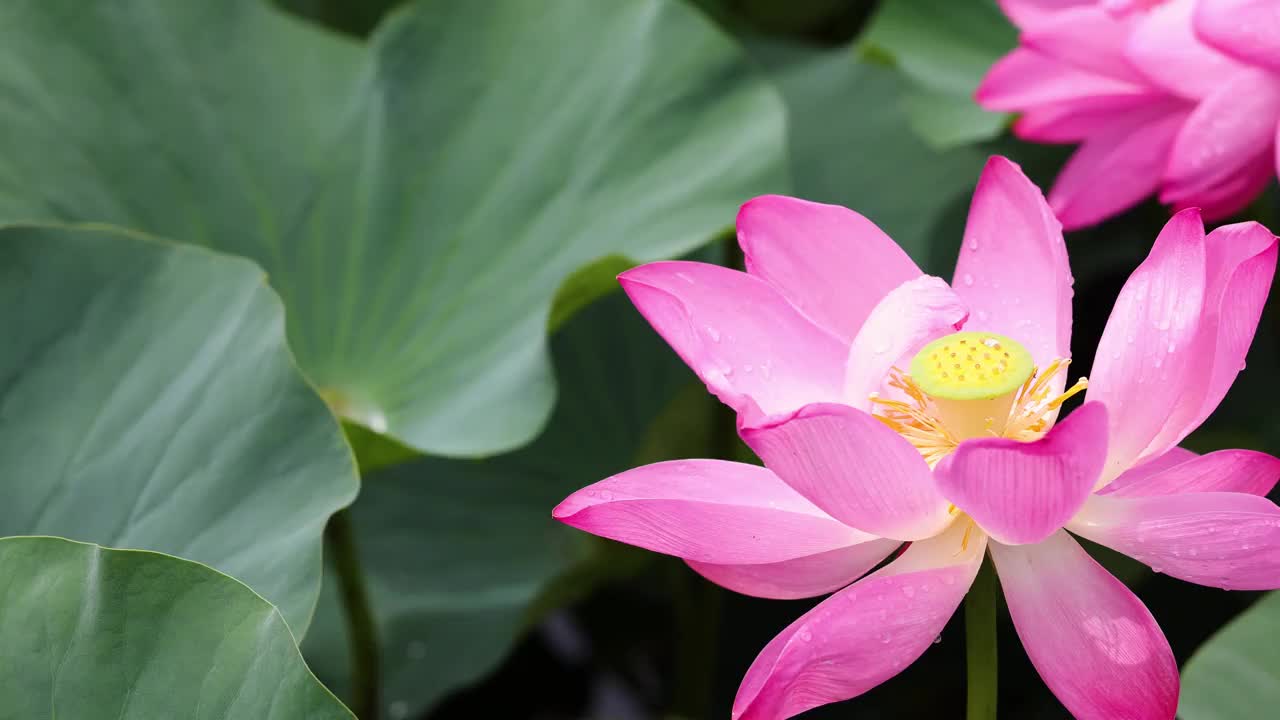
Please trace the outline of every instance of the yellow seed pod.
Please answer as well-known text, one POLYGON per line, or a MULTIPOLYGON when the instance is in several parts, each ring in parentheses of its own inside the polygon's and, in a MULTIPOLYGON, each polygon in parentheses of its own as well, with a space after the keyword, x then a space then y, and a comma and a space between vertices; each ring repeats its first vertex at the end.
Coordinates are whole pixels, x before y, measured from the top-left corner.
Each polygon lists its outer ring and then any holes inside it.
POLYGON ((934 340, 919 351, 911 361, 910 374, 915 383, 926 393, 934 398, 961 401, 994 399, 1014 392, 1034 373, 1034 362, 1029 352, 1019 343, 1005 336, 992 333, 965 331, 951 334, 934 340))

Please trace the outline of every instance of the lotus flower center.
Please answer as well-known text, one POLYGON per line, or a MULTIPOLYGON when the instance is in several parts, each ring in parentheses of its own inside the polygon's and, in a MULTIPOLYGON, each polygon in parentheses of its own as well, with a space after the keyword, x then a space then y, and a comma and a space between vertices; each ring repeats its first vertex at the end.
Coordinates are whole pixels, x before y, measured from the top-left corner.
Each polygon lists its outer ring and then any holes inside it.
POLYGON ((888 386, 902 392, 903 398, 882 397, 876 392, 870 399, 877 408, 876 417, 914 444, 933 466, 964 440, 977 437, 1004 437, 1025 441, 1037 440, 1053 425, 1062 402, 1087 388, 1087 380, 1082 378, 1064 392, 1054 388, 1055 380, 1064 374, 1070 361, 1064 358, 1055 359, 1039 370, 1025 347, 1013 339, 994 333, 965 331, 951 334, 927 343, 912 359, 909 374, 894 367, 887 380, 888 386))
POLYGON ((916 354, 910 365, 910 375, 924 392, 936 400, 968 401, 997 399, 1015 392, 1035 371, 1034 362, 1030 354, 1020 343, 999 334, 975 332, 959 332, 934 340, 916 354))

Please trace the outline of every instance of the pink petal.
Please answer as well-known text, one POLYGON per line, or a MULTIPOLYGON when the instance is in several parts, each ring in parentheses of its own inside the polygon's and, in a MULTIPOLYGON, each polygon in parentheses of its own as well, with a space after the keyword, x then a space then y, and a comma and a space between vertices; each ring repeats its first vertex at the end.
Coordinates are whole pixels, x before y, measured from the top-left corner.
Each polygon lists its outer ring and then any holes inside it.
POLYGON ((839 523, 808 502, 767 469, 753 465, 714 460, 683 460, 646 465, 611 477, 575 492, 554 509, 553 517, 569 525, 597 535, 658 552, 711 564, 750 564, 773 563, 805 557, 866 542, 874 538, 839 523))
POLYGON ((1199 457, 1198 453, 1176 446, 1127 470, 1109 484, 1098 492, 1105 494, 1116 492, 1121 488, 1136 483, 1140 485, 1150 478, 1191 459, 1199 457))
POLYGON ((1144 94, 1115 98, 1103 98, 1090 102, 1077 101, 1037 106, 1026 110, 1014 123, 1013 129, 1017 137, 1031 142, 1048 143, 1070 143, 1082 141, 1094 135, 1108 131, 1117 124, 1129 124, 1130 113, 1145 107, 1172 102, 1169 98, 1158 94, 1144 94))
POLYGON ((1251 494, 1231 492, 1209 492, 1124 498, 1109 496, 1094 496, 1068 527, 1075 533, 1130 556, 1151 566, 1153 570, 1195 583, 1232 590, 1263 590, 1280 588, 1280 508, 1266 498, 1251 494))
POLYGON ((853 407, 867 410, 871 393, 879 390, 886 376, 892 367, 909 361, 911 356, 932 339, 956 331, 964 324, 969 312, 958 294, 941 279, 931 276, 921 276, 897 287, 878 304, 858 333, 851 346, 846 366, 845 396, 853 407))
POLYGON ((1004 12, 1015 24, 1024 29, 1035 27, 1042 23, 1052 20, 1057 14, 1071 8, 1091 5, 1096 0, 999 0, 999 4, 1004 12))
POLYGON ((965 529, 959 523, 942 536, 914 544, 891 564, 825 600, 789 626, 764 648, 748 670, 733 705, 733 720, 774 720, 791 717, 813 707, 856 697, 897 674, 929 648, 963 598, 980 567, 986 542, 981 532, 974 532, 963 551, 960 542, 965 529))
POLYGON ((1097 7, 1082 6, 1067 9, 1056 14, 1023 33, 1021 40, 1022 45, 1063 62, 1072 67, 1135 84, 1145 84, 1145 78, 1131 67, 1124 53, 1131 29, 1131 23, 1123 21, 1097 7))
POLYGON ((1177 209, 1199 207, 1205 220, 1217 220, 1231 217, 1242 211, 1258 196, 1274 177, 1271 158, 1264 152, 1232 174, 1211 180, 1207 185, 1195 185, 1167 186, 1161 188, 1160 201, 1177 209))
POLYGON ((1223 450, 1200 456, 1179 448, 1174 448, 1159 457, 1123 474, 1104 489, 1101 494, 1111 497, 1131 497, 1193 493, 1226 492, 1266 495, 1280 478, 1280 460, 1268 454, 1247 450, 1223 450))
POLYGON ((908 441, 867 413, 843 405, 819 404, 805 407, 791 416, 760 427, 743 427, 741 437, 781 479, 839 521, 877 536, 902 540, 917 540, 935 535, 952 520, 945 501, 935 488, 932 472, 920 454, 908 441))
POLYGON ((1165 177, 1166 192, 1161 197, 1194 197, 1193 193, 1214 187, 1253 165, 1260 156, 1270 157, 1280 115, 1280 83, 1274 75, 1262 71, 1244 70, 1225 78, 1217 78, 1217 89, 1194 109, 1175 140, 1165 177))
POLYGON ((1118 17, 1123 17, 1135 12, 1150 9, 1170 0, 1101 0, 1100 5, 1108 12, 1118 17))
POLYGON ((1041 368, 1054 358, 1068 356, 1070 347, 1072 280, 1061 228, 1039 189, 1022 172, 1019 167, 1001 156, 990 157, 974 193, 953 282, 954 288, 972 312, 965 330, 998 332, 1023 343, 1041 368))
MULTIPOLYGON (((1194 353, 1188 351, 1198 331, 1205 289, 1205 248, 1203 227, 1197 210, 1185 210, 1174 216, 1160 233, 1147 259, 1135 270, 1121 290, 1096 351, 1087 399, 1105 403, 1111 425, 1107 468, 1102 476, 1108 481, 1142 460, 1148 445, 1160 432, 1180 399, 1175 389, 1184 387, 1195 364, 1194 353)), ((1147 455, 1157 455, 1164 447, 1147 455)))
POLYGON ((1280 33, 1276 32, 1280 25, 1280 6, 1272 0, 1199 0, 1194 18, 1195 29, 1201 38, 1221 51, 1250 64, 1256 64, 1280 70, 1280 33))
POLYGON ((872 539, 854 545, 774 563, 742 565, 729 565, 687 561, 690 567, 709 580, 719 585, 743 594, 772 599, 793 599, 811 597, 828 593, 845 586, 876 566, 902 544, 898 541, 872 539))
POLYGON ((1141 17, 1128 40, 1126 56, 1151 82, 1176 95, 1193 100, 1205 98, 1222 86, 1223 79, 1243 69, 1243 66, 1200 42, 1192 29, 1192 16, 1195 0, 1170 0, 1155 7, 1141 17))
POLYGON ((754 276, 713 265, 691 262, 657 262, 634 268, 619 276, 620 283, 640 312, 722 401, 746 415, 785 413, 812 402, 841 398, 847 346, 807 320, 768 283, 754 276))
POLYGON ((1167 640, 1145 606, 1128 589, 1088 556, 1065 532, 1059 531, 1041 544, 1012 546, 991 543, 991 551, 1014 625, 1030 659, 1047 685, 1077 720, 1173 720, 1179 693, 1178 671, 1167 640))
POLYGON ((845 208, 774 195, 755 198, 742 206, 737 219, 738 236, 745 255, 747 271, 769 282, 806 316, 848 344, 877 303, 898 285, 921 275, 919 268, 895 242, 864 216, 845 208))
POLYGON ((1026 48, 1017 48, 993 65, 975 93, 976 101, 989 110, 1018 111, 1045 105, 1078 102, 1090 105, 1150 94, 1146 87, 1073 67, 1059 60, 1026 48))
POLYGON ((1132 207, 1157 189, 1168 160, 1170 149, 1190 110, 1180 102, 1160 101, 1131 111, 1105 128, 1090 135, 1072 156, 1057 178, 1049 196, 1050 204, 1068 230, 1090 226, 1132 207))
POLYGON ((1027 443, 1001 438, 988 438, 965 441, 934 470, 937 484, 943 495, 977 522, 994 539, 1007 545, 1040 542, 1058 530, 1076 514, 1090 494, 1105 462, 1108 426, 1105 408, 1100 403, 1087 403, 1060 422, 1041 440, 1027 443))
POLYGON ((1277 262, 1277 238, 1258 223, 1248 222, 1220 227, 1206 237, 1206 290, 1196 339, 1183 352, 1191 356, 1192 364, 1186 380, 1181 387, 1170 388, 1179 395, 1179 404, 1165 422, 1163 431, 1152 441, 1152 449, 1162 450, 1179 442, 1210 415, 1225 395, 1242 368, 1269 293, 1277 262))

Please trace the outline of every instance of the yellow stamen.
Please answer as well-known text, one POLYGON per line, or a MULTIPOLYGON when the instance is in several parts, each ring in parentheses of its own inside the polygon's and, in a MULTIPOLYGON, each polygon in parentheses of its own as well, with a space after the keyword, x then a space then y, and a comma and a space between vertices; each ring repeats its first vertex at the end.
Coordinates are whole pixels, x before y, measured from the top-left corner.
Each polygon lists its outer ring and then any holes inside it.
POLYGON ((875 417, 900 434, 917 448, 928 464, 933 467, 950 453, 965 438, 985 435, 1005 437, 1029 443, 1041 437, 1052 427, 1062 403, 1089 387, 1087 379, 1081 378, 1063 392, 1051 394, 1054 378, 1065 373, 1070 363, 1070 359, 1058 358, 1049 363, 1041 373, 1033 366, 1030 374, 1013 393, 1008 393, 1009 405, 1002 415, 993 417, 987 412, 994 409, 987 404, 974 409, 982 416, 981 431, 975 431, 977 424, 951 407, 941 408, 938 399, 927 392, 916 379, 897 368, 891 369, 887 385, 899 391, 905 399, 888 399, 876 393, 869 398, 876 407, 875 417), (950 426, 958 420, 970 420, 958 429, 950 426))
POLYGON ((976 523, 972 520, 969 520, 963 535, 961 542, 961 553, 967 550, 970 537, 976 523))

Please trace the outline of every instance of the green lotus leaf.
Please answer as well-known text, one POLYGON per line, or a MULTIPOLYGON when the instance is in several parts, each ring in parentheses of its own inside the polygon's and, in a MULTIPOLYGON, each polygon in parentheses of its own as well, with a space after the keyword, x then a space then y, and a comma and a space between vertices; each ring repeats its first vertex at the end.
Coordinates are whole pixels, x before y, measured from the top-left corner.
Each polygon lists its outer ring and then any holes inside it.
POLYGON ((1182 687, 1178 715, 1186 720, 1234 720, 1269 717, 1280 704, 1280 645, 1275 641, 1280 635, 1280 593, 1271 593, 1218 632, 1202 645, 1182 669, 1182 687))
MULTIPOLYGON (((579 313, 552 339, 553 354, 563 382, 560 401, 546 432, 525 449, 481 461, 426 458, 372 474, 350 512, 380 634, 384 716, 392 719, 412 717, 453 690, 473 683, 494 669, 538 614, 588 592, 602 577, 620 573, 649 556, 568 528, 551 519, 551 509, 573 491, 642 462, 708 454, 706 435, 714 400, 620 294, 614 294, 579 313), (685 422, 671 422, 669 408, 677 408, 685 422)), ((319 676, 342 695, 350 668, 335 584, 327 582, 317 620, 303 647, 319 676)))
POLYGON ((286 345, 283 308, 254 263, 195 247, 126 235, 117 231, 43 227, 0 228, 0 324, 7 332, 0 350, 0 477, 5 478, 0 513, 0 535, 56 535, 108 546, 155 550, 205 563, 248 584, 276 606, 299 635, 306 629, 320 589, 322 529, 329 516, 354 498, 359 482, 338 422, 300 375, 286 345))
POLYGON ((579 267, 614 255, 637 261, 676 256, 702 244, 730 223, 739 204, 755 194, 785 189, 783 108, 774 90, 756 75, 737 45, 701 14, 677 0, 421 0, 391 14, 366 45, 334 36, 255 0, 119 0, 107 3, 44 0, 0 9, 0 220, 55 219, 108 222, 251 257, 263 266, 289 311, 289 340, 301 366, 341 415, 434 454, 475 455, 516 447, 532 438, 548 416, 556 393, 545 346, 549 315, 558 287, 579 267))
POLYGON ((1008 114, 984 111, 973 99, 974 92, 992 64, 1017 44, 1017 31, 1002 14, 994 0, 884 0, 860 39, 864 53, 893 62, 915 87, 904 96, 903 107, 906 119, 919 134, 937 148, 942 149, 993 138, 1002 133, 1008 114))
POLYGON ((160 718, 189 718, 193 720, 354 720, 354 716, 311 675, 282 616, 271 604, 237 581, 206 566, 159 553, 112 549, 50 537, 9 537, 0 541, 0 720, 30 720, 34 718, 117 718, 121 720, 156 720, 160 718))

